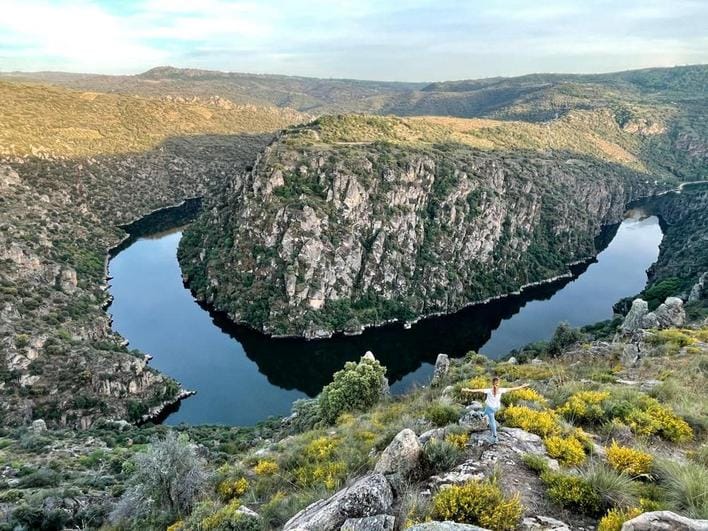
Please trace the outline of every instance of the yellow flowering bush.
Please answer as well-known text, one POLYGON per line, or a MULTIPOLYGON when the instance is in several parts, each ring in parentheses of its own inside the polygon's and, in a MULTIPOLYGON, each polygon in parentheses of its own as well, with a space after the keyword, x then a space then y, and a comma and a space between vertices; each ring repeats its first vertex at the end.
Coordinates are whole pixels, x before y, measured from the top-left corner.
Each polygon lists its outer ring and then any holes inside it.
MULTIPOLYGON (((513 381, 521 379, 524 380, 545 380, 551 378, 554 374, 554 369, 547 365, 539 365, 523 364, 519 365, 504 363, 500 363, 495 367, 495 371, 499 376, 503 376, 508 380, 513 381)), ((556 368, 555 371, 560 372, 561 368, 556 368)))
POLYGON ((653 463, 653 456, 645 452, 628 447, 620 446, 614 440, 606 453, 607 462, 611 467, 620 472, 624 472, 631 476, 635 476, 649 473, 653 463))
POLYGON ((179 520, 167 527, 166 531, 182 531, 184 528, 184 524, 183 520, 179 520))
POLYGON ((468 442, 470 437, 468 433, 450 433, 444 438, 447 442, 461 449, 465 448, 468 442))
POLYGON ((505 393, 502 397, 502 402, 506 405, 516 404, 523 401, 528 402, 534 402, 544 406, 548 403, 545 397, 533 389, 528 387, 505 393))
POLYGON ((587 514, 596 514, 600 506, 601 501, 598 495, 590 484, 580 476, 546 470, 541 475, 541 479, 547 487, 546 495, 553 501, 568 509, 580 511, 587 514))
POLYGON ((598 525, 598 531, 621 531, 622 526, 625 522, 634 518, 642 514, 642 510, 637 508, 626 509, 612 508, 607 513, 600 521, 598 525))
POLYGON ((496 531, 510 531, 516 529, 521 517, 523 509, 518 495, 511 497, 505 497, 498 485, 489 482, 472 481, 461 485, 455 485, 439 491, 434 497, 432 515, 437 520, 447 520, 457 522, 475 524, 496 531))
POLYGON ((334 490, 342 484, 346 476, 347 469, 345 463, 338 461, 328 461, 321 463, 311 463, 298 467, 295 471, 295 477, 296 481, 300 486, 309 487, 319 485, 323 485, 330 490, 334 490))
POLYGON ((545 438, 560 433, 560 428, 557 416, 551 411, 537 411, 524 406, 520 406, 512 405, 503 410, 500 415, 503 419, 504 423, 512 427, 517 427, 538 435, 545 438))
POLYGON ((336 438, 327 436, 321 436, 311 441, 305 448, 305 454, 309 457, 316 460, 323 460, 332 457, 338 446, 340 441, 336 438))
POLYGON ((611 394, 604 391, 580 391, 573 394, 558 410, 559 413, 568 419, 589 422, 595 422, 601 420, 604 414, 603 403, 611 394))
POLYGON ((277 462, 270 460, 259 460, 253 469, 256 475, 261 476, 269 476, 274 474, 279 471, 279 466, 277 462))
POLYGON ((549 456, 559 460, 561 464, 568 466, 576 466, 585 461, 586 456, 583 445, 580 441, 574 437, 568 437, 552 436, 545 439, 546 448, 549 456))
POLYGON ((240 505, 237 499, 233 501, 217 510, 212 514, 202 519, 199 526, 202 531, 213 531, 225 529, 257 529, 258 524, 253 517, 248 516, 238 512, 240 505))
POLYGON ((248 490, 249 484, 247 479, 243 477, 235 480, 229 479, 222 481, 217 485, 216 490, 219 495, 223 500, 227 501, 241 496, 248 490))
POLYGON ((683 442, 691 440, 693 436, 693 432, 690 425, 656 400, 651 399, 650 405, 645 410, 635 409, 630 411, 624 419, 634 432, 640 435, 658 435, 667 440, 674 442, 683 442))

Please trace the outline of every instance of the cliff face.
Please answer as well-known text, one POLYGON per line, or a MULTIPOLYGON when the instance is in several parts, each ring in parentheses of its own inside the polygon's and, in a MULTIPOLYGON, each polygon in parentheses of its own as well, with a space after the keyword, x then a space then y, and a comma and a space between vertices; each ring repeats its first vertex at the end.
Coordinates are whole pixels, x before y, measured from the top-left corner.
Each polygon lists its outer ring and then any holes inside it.
POLYGON ((143 353, 126 349, 123 338, 113 332, 105 309, 108 302, 105 273, 106 253, 127 235, 117 227, 157 209, 205 194, 231 172, 241 171, 272 138, 272 131, 292 122, 291 116, 268 109, 243 108, 223 110, 213 105, 166 103, 108 95, 79 94, 52 88, 0 85, 0 118, 10 126, 1 130, 0 165, 0 425, 10 426, 42 419, 50 426, 90 427, 98 418, 138 420, 181 396, 179 383, 149 367, 143 353), (80 135, 69 126, 99 124, 104 136, 80 135), (244 133, 243 128, 254 128, 254 133, 244 133))
POLYGON ((468 304, 517 290, 526 285, 568 273, 567 264, 595 255, 594 239, 604 224, 619 222, 626 202, 646 191, 645 179, 624 167, 577 155, 523 151, 482 151, 458 144, 408 145, 359 142, 322 143, 315 126, 287 133, 264 151, 251 171, 232 180, 223 204, 216 206, 186 233, 179 251, 184 274, 199 297, 228 312, 231 318, 274 334, 326 335, 334 331, 352 331, 391 319, 410 319, 438 312, 452 312, 468 304))

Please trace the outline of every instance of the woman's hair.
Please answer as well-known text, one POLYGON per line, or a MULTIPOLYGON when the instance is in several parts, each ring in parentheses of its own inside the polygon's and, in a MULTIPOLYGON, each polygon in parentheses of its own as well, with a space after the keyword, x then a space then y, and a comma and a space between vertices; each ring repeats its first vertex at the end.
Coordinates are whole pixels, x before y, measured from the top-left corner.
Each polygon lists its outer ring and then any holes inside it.
POLYGON ((499 383, 500 379, 498 376, 494 376, 492 379, 492 383, 494 384, 495 383, 499 383))

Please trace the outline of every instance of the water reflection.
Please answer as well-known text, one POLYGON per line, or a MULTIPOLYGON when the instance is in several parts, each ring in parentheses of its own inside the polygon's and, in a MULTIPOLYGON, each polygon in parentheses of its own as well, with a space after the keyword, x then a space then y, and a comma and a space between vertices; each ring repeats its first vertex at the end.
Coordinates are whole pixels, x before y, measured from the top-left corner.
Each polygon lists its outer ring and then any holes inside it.
POLYGON ((579 326, 611 317, 613 302, 642 290, 646 280, 646 270, 657 257, 661 231, 656 217, 643 217, 636 211, 615 230, 607 231, 601 246, 609 244, 593 263, 574 268, 574 277, 526 290, 523 294, 469 308, 450 316, 426 319, 406 330, 399 324, 367 330, 360 336, 340 336, 327 340, 271 339, 244 327, 235 326, 219 314, 210 312, 196 303, 182 283, 175 253, 182 231, 170 231, 152 239, 138 239, 110 261, 111 289, 114 301, 110 309, 114 319, 114 328, 131 342, 131 346, 154 355, 153 365, 199 393, 183 403, 167 422, 210 423, 247 425, 272 415, 286 414, 295 398, 316 395, 346 361, 358 359, 365 351, 372 350, 387 368, 394 392, 399 392, 413 384, 428 382, 436 354, 443 351, 455 357, 476 349, 494 358, 530 342, 550 336, 560 320, 579 326))

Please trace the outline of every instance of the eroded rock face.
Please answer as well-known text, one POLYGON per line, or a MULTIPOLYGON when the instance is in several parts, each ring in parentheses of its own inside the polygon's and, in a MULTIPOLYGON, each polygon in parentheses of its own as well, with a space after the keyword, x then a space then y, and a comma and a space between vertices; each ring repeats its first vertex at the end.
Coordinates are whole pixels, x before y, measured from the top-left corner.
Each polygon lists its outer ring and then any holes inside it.
POLYGON ((683 306, 683 301, 677 297, 669 297, 660 305, 653 312, 649 312, 647 302, 641 299, 635 299, 621 326, 621 330, 626 334, 631 334, 643 329, 657 328, 659 329, 682 326, 686 320, 686 315, 683 306))
POLYGON ((374 471, 389 477, 394 483, 398 483, 414 473, 420 467, 420 460, 422 453, 422 448, 416 434, 410 429, 406 428, 397 434, 381 455, 375 466, 374 471))
POLYGON ((449 357, 447 354, 440 353, 437 357, 434 369, 434 373, 432 378, 431 385, 437 385, 441 380, 447 373, 449 369, 450 363, 449 357))
POLYGON ((638 175, 622 175, 596 161, 558 158, 536 154, 533 158, 501 156, 463 148, 444 152, 425 147, 393 147, 377 144, 312 146, 311 139, 318 136, 317 125, 285 133, 261 155, 250 172, 233 180, 223 207, 212 211, 187 230, 198 237, 184 239, 180 249, 180 262, 188 280, 199 297, 228 312, 231 319, 277 335, 309 335, 362 330, 360 326, 456 310, 468 304, 519 290, 523 286, 570 273, 565 264, 596 255, 594 239, 603 224, 619 220, 627 200, 643 192, 638 175))
POLYGON ((393 531, 395 524, 395 517, 388 515, 377 515, 368 517, 347 519, 339 531, 393 531))
POLYGON ((669 511, 656 511, 644 513, 624 523, 622 527, 622 531, 708 531, 708 520, 698 520, 685 517, 669 511))
POLYGON ((328 499, 317 501, 295 515, 284 526, 284 530, 306 529, 310 531, 327 531, 339 529, 347 519, 367 517, 389 512, 393 503, 393 492, 386 478, 381 474, 373 474, 362 478, 352 485, 341 490, 328 499))
POLYGON ((704 272, 700 277, 698 281, 693 285, 688 298, 688 303, 695 302, 708 298, 708 272, 704 272))

